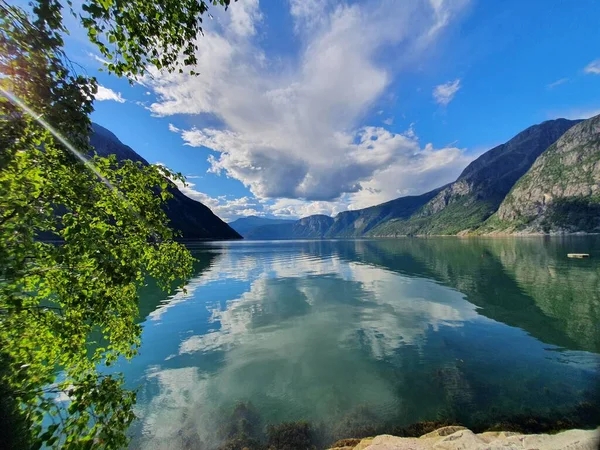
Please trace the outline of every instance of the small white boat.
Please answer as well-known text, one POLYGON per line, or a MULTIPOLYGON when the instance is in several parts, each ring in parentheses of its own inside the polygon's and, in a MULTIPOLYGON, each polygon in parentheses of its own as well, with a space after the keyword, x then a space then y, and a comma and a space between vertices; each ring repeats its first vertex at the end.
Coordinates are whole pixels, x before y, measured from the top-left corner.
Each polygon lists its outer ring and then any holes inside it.
POLYGON ((590 257, 590 254, 584 253, 569 253, 566 255, 570 258, 586 258, 590 257))

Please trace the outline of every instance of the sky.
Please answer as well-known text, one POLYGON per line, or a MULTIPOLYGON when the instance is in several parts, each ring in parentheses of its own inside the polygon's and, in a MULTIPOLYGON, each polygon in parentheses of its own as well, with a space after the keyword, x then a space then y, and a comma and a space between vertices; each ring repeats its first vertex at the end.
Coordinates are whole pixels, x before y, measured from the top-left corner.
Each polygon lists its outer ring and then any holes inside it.
POLYGON ((150 67, 146 76, 134 84, 97 70, 103 66, 97 51, 70 17, 67 53, 100 82, 92 120, 104 126, 151 163, 162 163, 186 176, 189 184, 180 188, 187 195, 204 203, 227 222, 247 215, 292 218, 363 208, 402 196, 422 193, 454 180, 470 161, 531 125, 559 117, 586 118, 600 113, 600 34, 596 18, 600 17, 600 3, 595 0, 501 0, 374 0, 362 1, 292 0, 239 0, 226 11, 212 7, 213 20, 205 20, 204 35, 198 37, 198 76, 162 73, 150 67))

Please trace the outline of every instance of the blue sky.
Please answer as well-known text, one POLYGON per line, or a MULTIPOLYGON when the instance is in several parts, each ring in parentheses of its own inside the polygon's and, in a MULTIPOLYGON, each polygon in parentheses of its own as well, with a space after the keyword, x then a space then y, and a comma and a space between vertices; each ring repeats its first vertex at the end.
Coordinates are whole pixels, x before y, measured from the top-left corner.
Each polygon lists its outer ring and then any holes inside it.
POLYGON ((68 49, 70 56, 97 77, 101 86, 92 119, 110 130, 150 162, 160 162, 190 178, 184 193, 201 201, 226 220, 250 214, 291 217, 361 208, 409 194, 418 194, 452 181, 473 158, 531 125, 556 117, 583 118, 600 113, 600 35, 596 18, 600 17, 600 2, 593 0, 562 1, 386 0, 343 2, 319 0, 239 0, 226 12, 212 8, 214 19, 206 22, 205 35, 199 38, 198 77, 164 74, 150 68, 149 75, 133 86, 124 80, 96 71, 102 66, 84 35, 72 23, 68 49))

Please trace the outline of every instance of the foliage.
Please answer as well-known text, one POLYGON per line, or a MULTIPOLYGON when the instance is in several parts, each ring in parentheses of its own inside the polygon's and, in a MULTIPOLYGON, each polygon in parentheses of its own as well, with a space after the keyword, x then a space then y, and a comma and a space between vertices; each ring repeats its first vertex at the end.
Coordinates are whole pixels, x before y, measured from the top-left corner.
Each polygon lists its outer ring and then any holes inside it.
MULTIPOLYGON (((21 412, 19 403, 12 394, 10 387, 4 383, 0 383, 0 419, 0 437, 0 450, 25 450, 31 448, 32 442, 29 430, 31 423, 27 421, 25 415, 21 412)), ((5 378, 8 367, 8 357, 0 351, 0 379, 5 378)))
MULTIPOLYGON (((24 423, 29 423, 35 447, 78 448, 118 448, 126 445, 126 428, 133 418, 134 393, 124 389, 122 377, 100 369, 122 357, 132 358, 140 343, 140 328, 135 322, 138 312, 138 288, 148 276, 156 279, 160 286, 168 290, 176 280, 180 286, 190 273, 193 259, 185 247, 173 241, 173 235, 160 204, 171 196, 166 179, 181 177, 160 166, 145 166, 129 161, 121 164, 114 158, 92 157, 91 164, 82 156, 94 153, 89 145, 90 115, 96 80, 76 74, 62 50, 64 32, 59 0, 38 0, 29 15, 17 7, 0 4, 0 87, 5 95, 0 97, 0 347, 3 353, 2 385, 8 389, 5 405, 21 404, 24 423), (102 336, 102 348, 92 340, 94 336, 102 336), (25 113, 23 105, 35 113, 25 113), (43 241, 51 236, 56 242, 43 241)), ((149 48, 150 43, 118 52, 127 62, 118 73, 135 73, 143 68, 134 53, 149 48)), ((136 14, 137 3, 90 2, 86 5, 100 5, 123 14, 136 14)), ((160 36, 147 36, 160 49, 160 36)), ((175 20, 171 15, 159 20, 175 20)), ((136 40, 132 31, 126 37, 136 40)), ((101 18, 111 21, 113 14, 101 18)))
MULTIPOLYGON (((90 41, 97 45, 102 55, 109 60, 106 64, 107 70, 118 75, 132 77, 142 74, 148 65, 152 65, 159 69, 165 69, 170 72, 176 69, 183 73, 182 65, 193 66, 198 62, 195 53, 198 49, 195 38, 202 33, 202 16, 208 11, 211 1, 197 0, 129 0, 125 2, 116 0, 84 0, 82 6, 81 23, 87 30, 90 41)), ((213 5, 229 6, 231 0, 212 0, 213 5)))

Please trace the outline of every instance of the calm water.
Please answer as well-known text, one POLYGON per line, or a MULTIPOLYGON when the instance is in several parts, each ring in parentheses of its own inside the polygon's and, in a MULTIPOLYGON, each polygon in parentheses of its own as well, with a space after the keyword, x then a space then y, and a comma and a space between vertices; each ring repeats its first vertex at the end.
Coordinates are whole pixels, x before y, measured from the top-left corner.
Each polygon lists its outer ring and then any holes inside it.
POLYGON ((239 402, 250 402, 264 424, 303 419, 322 426, 328 433, 346 436, 358 427, 403 424, 454 416, 465 422, 516 414, 572 411, 579 403, 598 401, 600 354, 600 257, 583 260, 568 260, 565 253, 583 251, 600 256, 600 237, 583 237, 563 239, 460 239, 456 238, 338 241, 236 242, 195 245, 196 273, 186 292, 167 297, 149 287, 142 297, 143 339, 140 355, 121 367, 130 386, 139 388, 137 411, 139 419, 131 429, 134 448, 185 448, 188 442, 212 444, 218 441, 217 429, 239 402))

